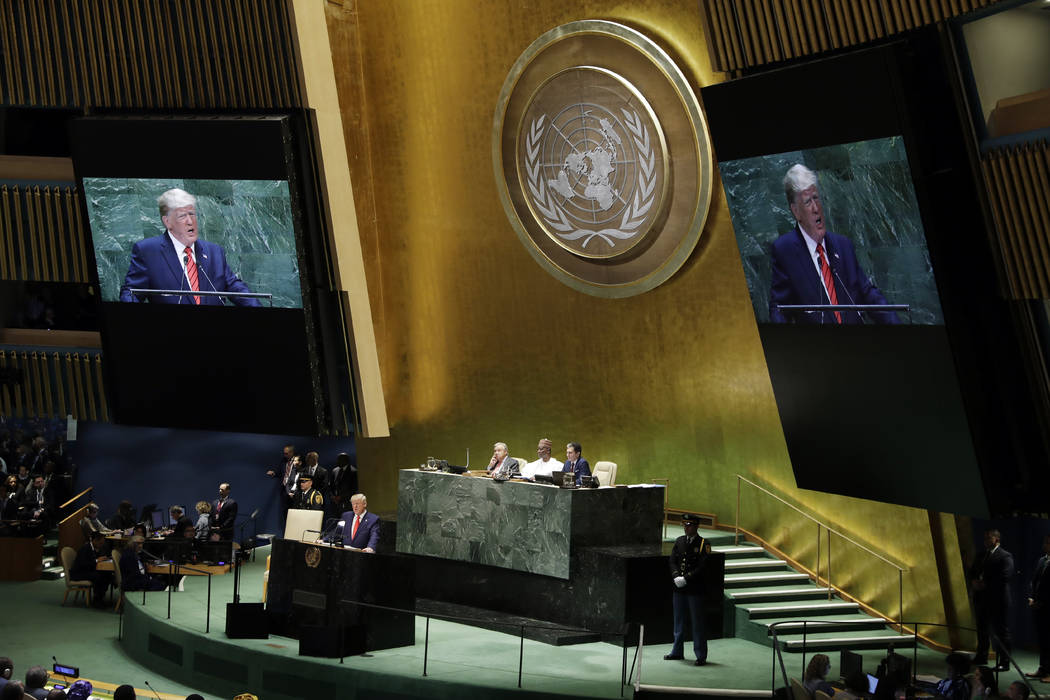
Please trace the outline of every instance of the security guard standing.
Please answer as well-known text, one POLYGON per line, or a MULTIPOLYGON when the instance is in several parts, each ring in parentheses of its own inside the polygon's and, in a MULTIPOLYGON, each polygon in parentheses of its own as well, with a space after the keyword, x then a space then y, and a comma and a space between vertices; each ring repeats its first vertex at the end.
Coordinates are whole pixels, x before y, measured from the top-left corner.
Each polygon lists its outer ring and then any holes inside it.
POLYGON ((664 660, 682 660, 683 655, 687 615, 691 627, 694 652, 696 657, 695 666, 702 666, 706 664, 708 649, 703 623, 703 571, 708 561, 711 548, 709 543, 697 534, 700 517, 688 513, 681 519, 685 534, 676 540, 669 560, 671 577, 674 585, 673 594, 674 638, 671 652, 664 656, 664 660))
POLYGON ((296 493, 291 507, 294 509, 313 510, 324 510, 324 498, 321 492, 313 487, 313 480, 311 476, 304 473, 299 477, 299 491, 296 493))

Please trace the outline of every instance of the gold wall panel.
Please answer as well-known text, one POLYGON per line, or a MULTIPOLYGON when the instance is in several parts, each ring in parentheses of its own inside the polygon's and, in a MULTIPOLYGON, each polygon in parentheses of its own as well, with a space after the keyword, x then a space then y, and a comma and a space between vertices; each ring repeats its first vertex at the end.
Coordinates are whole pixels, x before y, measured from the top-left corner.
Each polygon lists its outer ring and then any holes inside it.
MULTIPOLYGON (((358 441, 361 482, 374 510, 396 508, 398 469, 417 465, 430 455, 461 463, 469 446, 472 466, 486 461, 493 441, 506 441, 513 455, 531 455, 539 438, 581 442, 587 459, 616 461, 621 484, 668 478, 670 506, 717 513, 722 523, 734 520, 737 472, 756 479, 909 568, 905 617, 933 621, 945 619, 927 512, 801 490, 795 486, 726 203, 717 181, 703 237, 675 277, 649 293, 625 299, 603 299, 576 292, 550 277, 524 250, 502 210, 490 160, 491 116, 505 76, 523 49, 550 28, 575 20, 601 18, 634 26, 662 45, 691 79, 694 92, 715 80, 696 2, 676 0, 622 3, 588 1, 478 2, 471 0, 402 0, 391 2, 345 2, 327 7, 333 54, 390 425, 390 438, 358 441)), ((793 533, 793 517, 753 498, 748 507, 766 532, 793 533)), ((859 594, 883 603, 888 595, 881 575, 864 578, 859 594)), ((812 535, 799 532, 779 544, 788 552, 804 552, 812 535)), ((961 564, 946 572, 951 586, 963 585, 961 564)), ((846 560, 858 581, 865 569, 846 560)))

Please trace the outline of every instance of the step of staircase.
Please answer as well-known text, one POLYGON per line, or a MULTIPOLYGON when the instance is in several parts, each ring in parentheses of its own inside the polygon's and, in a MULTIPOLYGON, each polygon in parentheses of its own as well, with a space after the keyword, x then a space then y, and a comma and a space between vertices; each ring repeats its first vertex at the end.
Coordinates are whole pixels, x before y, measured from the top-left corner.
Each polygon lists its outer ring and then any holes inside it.
POLYGON ((788 568, 787 563, 781 560, 775 559, 768 557, 759 557, 756 558, 727 559, 725 563, 725 571, 728 573, 738 573, 748 571, 754 572, 761 571, 782 571, 788 568))
POLYGON ((724 554, 727 560, 743 558, 752 558, 769 557, 763 548, 753 545, 728 545, 726 546, 712 546, 712 551, 724 554))
POLYGON ((821 632, 833 632, 837 633, 846 632, 879 630, 886 627, 886 622, 879 618, 862 613, 847 615, 837 615, 802 621, 795 618, 763 619, 754 623, 765 627, 767 635, 772 634, 772 627, 775 623, 778 636, 783 636, 802 633, 803 628, 807 634, 813 634, 821 632))
POLYGON ((809 602, 783 602, 748 604, 737 606, 752 620, 776 617, 794 617, 798 619, 808 619, 813 617, 826 616, 844 613, 855 613, 859 611, 859 604, 834 599, 830 601, 825 600, 809 602))
POLYGON ((790 570, 785 571, 727 574, 724 578, 724 585, 725 589, 742 588, 748 588, 758 586, 776 586, 788 584, 799 584, 810 580, 808 575, 790 570))
POLYGON ((815 599, 828 599, 831 589, 827 587, 819 587, 812 585, 806 586, 765 586, 757 588, 741 589, 730 589, 725 591, 726 598, 735 603, 785 601, 815 599))
POLYGON ((784 651, 791 651, 800 652, 804 650, 808 653, 819 651, 831 651, 845 649, 859 649, 886 648, 889 644, 893 644, 895 648, 914 647, 915 638, 911 635, 902 635, 894 631, 885 629, 880 631, 845 633, 822 633, 808 634, 804 639, 802 635, 790 635, 778 636, 778 641, 784 651))

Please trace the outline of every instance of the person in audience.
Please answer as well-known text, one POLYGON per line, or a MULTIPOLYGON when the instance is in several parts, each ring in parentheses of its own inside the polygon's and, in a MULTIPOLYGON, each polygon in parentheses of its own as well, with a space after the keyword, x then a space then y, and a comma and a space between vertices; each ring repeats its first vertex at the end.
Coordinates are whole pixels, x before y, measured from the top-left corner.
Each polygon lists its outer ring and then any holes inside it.
POLYGON ((136 700, 136 694, 132 685, 125 684, 116 688, 113 693, 113 700, 136 700))
POLYGON ((120 569, 124 591, 163 591, 167 585, 164 580, 149 573, 148 565, 143 559, 142 548, 145 541, 144 536, 134 535, 126 546, 120 559, 120 569))
POLYGON ((24 690, 26 695, 42 700, 46 699, 47 692, 44 687, 48 678, 48 672, 43 666, 35 665, 26 670, 24 690))
POLYGON ((187 696, 185 700, 205 700, 204 697, 196 693, 194 693, 188 696, 187 696))
POLYGON ((966 676, 970 667, 970 660, 968 656, 960 652, 952 652, 946 656, 947 672, 947 677, 938 682, 936 689, 937 694, 947 700, 971 700, 971 685, 966 676))
POLYGON ((993 669, 986 666, 979 666, 976 670, 974 675, 972 696, 971 697, 976 700, 987 698, 995 698, 999 697, 998 685, 993 669))
POLYGON ((496 442, 493 447, 493 455, 487 468, 487 472, 494 477, 509 477, 519 473, 519 465, 516 459, 508 456, 509 450, 505 442, 496 442))
POLYGON ((122 500, 118 506, 117 511, 106 523, 111 530, 126 531, 134 527, 136 523, 134 507, 129 500, 122 500))
POLYGON ((86 506, 85 515, 79 522, 85 541, 89 540, 94 532, 101 532, 105 535, 111 531, 98 519, 99 507, 96 503, 90 503, 86 506))
POLYGON ((1006 695, 1011 700, 1028 700, 1030 693, 1029 687, 1022 681, 1013 681, 1008 687, 1006 695))
POLYGON ((5 483, 12 494, 20 500, 23 494, 24 489, 20 486, 17 475, 11 474, 5 478, 5 483))
POLYGON ((43 477, 38 475, 33 480, 29 488, 24 491, 21 504, 22 512, 22 519, 38 520, 45 523, 45 527, 50 524, 54 505, 52 501, 51 495, 45 487, 43 477))
POLYGON ((537 474, 550 474, 555 471, 561 471, 564 465, 559 461, 552 458, 553 442, 547 438, 543 438, 539 440, 537 448, 537 460, 529 463, 522 469, 521 474, 522 477, 530 480, 534 480, 537 474))
POLYGON ((815 696, 817 689, 829 695, 835 695, 835 689, 828 683, 826 679, 831 667, 830 658, 824 654, 815 654, 811 659, 805 672, 803 684, 811 696, 815 696))
POLYGON ((169 510, 169 516, 171 525, 166 534, 174 534, 177 536, 181 536, 187 526, 193 526, 193 523, 185 513, 182 507, 178 505, 172 505, 169 510))
POLYGON ((218 535, 219 540, 232 540, 234 536, 234 528, 238 510, 238 504, 230 495, 231 487, 229 483, 224 482, 219 485, 219 498, 215 501, 211 510, 211 526, 218 535))
POLYGON ((211 504, 203 500, 196 503, 196 510, 198 514, 198 518, 194 526, 195 532, 195 538, 200 541, 207 541, 211 533, 211 504))
POLYGON ((77 581, 91 581, 93 585, 93 606, 101 608, 106 606, 104 598, 107 591, 112 582, 112 573, 107 571, 97 571, 97 562, 105 557, 103 550, 105 543, 105 536, 100 532, 93 532, 86 544, 81 547, 77 554, 69 573, 71 579, 77 581))
POLYGON ((17 481, 13 475, 0 485, 0 520, 16 520, 18 516, 18 510, 20 499, 17 489, 17 481))
POLYGON ((582 446, 577 442, 569 442, 566 447, 566 459, 562 471, 575 473, 575 477, 576 487, 581 485, 583 476, 590 476, 591 472, 589 464, 586 460, 582 458, 582 446))
POLYGON ((67 700, 67 695, 65 690, 60 688, 52 688, 48 693, 45 700, 67 700))
MULTIPOLYGON (((688 514, 681 518, 685 534, 677 538, 669 558, 670 574, 673 585, 673 616, 674 634, 672 647, 664 660, 679 660, 684 658, 684 644, 687 619, 691 630, 696 667, 706 665, 708 650, 703 623, 703 586, 702 575, 706 567, 711 549, 706 539, 698 535, 699 516, 688 514)), ((575 443, 569 443, 570 451, 575 443)))
POLYGON ((4 685, 0 692, 0 700, 23 700, 25 697, 24 686, 22 682, 18 681, 12 681, 4 685))
POLYGON ((11 659, 5 656, 6 657, 0 657, 0 689, 9 682, 13 675, 13 663, 11 659))
POLYGON ((371 553, 376 552, 380 531, 380 520, 376 515, 367 511, 367 497, 359 492, 351 497, 351 511, 344 512, 340 518, 345 522, 343 533, 344 544, 371 553))
POLYGON ((141 523, 135 524, 132 529, 132 536, 141 536, 144 540, 147 536, 147 529, 145 525, 141 523))
POLYGON ((299 477, 299 489, 293 501, 292 506, 293 509, 313 510, 324 510, 324 498, 320 491, 314 488, 313 478, 305 473, 299 477))

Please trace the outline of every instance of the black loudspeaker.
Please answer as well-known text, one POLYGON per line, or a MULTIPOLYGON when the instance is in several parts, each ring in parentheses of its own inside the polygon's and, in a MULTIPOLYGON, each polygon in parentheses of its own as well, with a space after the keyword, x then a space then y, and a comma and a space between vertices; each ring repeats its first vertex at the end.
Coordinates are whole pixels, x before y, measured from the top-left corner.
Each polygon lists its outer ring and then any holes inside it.
POLYGON ((237 639, 265 639, 269 637, 268 626, 268 620, 263 603, 228 603, 226 611, 226 634, 228 638, 237 639))
POLYGON ((334 625, 301 625, 299 629, 299 655, 331 658, 356 655, 366 653, 366 629, 364 625, 349 625, 342 627, 334 625), (339 638, 342 631, 342 639, 339 638))

